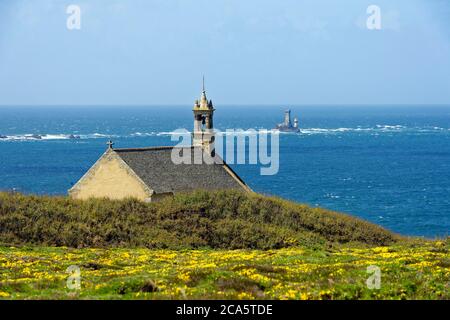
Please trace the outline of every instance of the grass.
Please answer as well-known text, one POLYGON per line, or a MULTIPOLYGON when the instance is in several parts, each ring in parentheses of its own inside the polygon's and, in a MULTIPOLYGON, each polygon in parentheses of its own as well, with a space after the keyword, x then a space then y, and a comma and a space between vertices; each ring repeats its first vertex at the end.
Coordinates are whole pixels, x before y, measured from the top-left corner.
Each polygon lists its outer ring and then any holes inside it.
POLYGON ((450 240, 434 241, 403 238, 373 224, 347 215, 295 203, 276 198, 230 191, 212 192, 197 191, 191 194, 178 195, 158 203, 145 203, 130 199, 121 201, 99 200, 77 201, 64 197, 44 197, 16 194, 0 193, 0 299, 449 299, 450 259, 450 240), (381 272, 381 288, 369 289, 366 282, 371 275, 367 272, 369 266, 377 266, 381 272), (79 270, 81 289, 66 286, 76 282, 68 270, 79 270))
POLYGON ((9 299, 450 299, 449 283, 450 275, 450 241, 430 242, 409 241, 387 247, 372 247, 364 245, 348 244, 316 249, 298 247, 270 250, 168 250, 115 248, 111 249, 74 249, 62 247, 0 247, 0 298, 9 299), (367 273, 367 266, 376 265, 381 269, 381 289, 369 289, 365 283, 371 274, 367 273), (71 265, 79 266, 81 289, 69 289, 66 284, 70 275, 66 270, 71 265))

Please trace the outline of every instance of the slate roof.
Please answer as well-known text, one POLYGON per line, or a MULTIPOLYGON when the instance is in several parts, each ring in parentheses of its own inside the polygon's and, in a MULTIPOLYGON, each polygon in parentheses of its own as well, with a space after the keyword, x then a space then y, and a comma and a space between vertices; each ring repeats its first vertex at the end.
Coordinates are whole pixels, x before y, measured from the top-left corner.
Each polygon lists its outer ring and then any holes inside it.
MULTIPOLYGON (((202 164, 175 164, 171 158, 172 151, 175 147, 156 147, 152 148, 124 149, 112 149, 139 177, 146 185, 156 193, 171 193, 191 191, 198 189, 211 190, 227 189, 250 190, 240 178, 223 161, 220 157, 216 156, 216 160, 222 161, 224 163, 207 164, 203 162, 202 164)), ((186 147, 184 148, 176 147, 179 152, 192 152, 194 147, 186 147)))

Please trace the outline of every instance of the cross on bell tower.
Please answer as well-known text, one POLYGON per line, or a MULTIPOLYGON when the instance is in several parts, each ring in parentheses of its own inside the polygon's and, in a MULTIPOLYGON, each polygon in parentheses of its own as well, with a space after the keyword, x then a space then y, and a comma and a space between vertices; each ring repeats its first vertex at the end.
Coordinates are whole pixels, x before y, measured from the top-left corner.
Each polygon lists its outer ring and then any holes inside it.
POLYGON ((215 138, 214 134, 213 119, 214 112, 215 110, 212 101, 207 99, 205 87, 205 81, 203 76, 203 85, 202 92, 200 100, 196 100, 193 108, 194 118, 193 142, 193 146, 201 146, 206 150, 212 155, 214 155, 214 142, 215 138))
POLYGON ((113 144, 112 140, 110 140, 106 143, 108 147, 108 151, 110 148, 112 151, 114 143, 113 144))

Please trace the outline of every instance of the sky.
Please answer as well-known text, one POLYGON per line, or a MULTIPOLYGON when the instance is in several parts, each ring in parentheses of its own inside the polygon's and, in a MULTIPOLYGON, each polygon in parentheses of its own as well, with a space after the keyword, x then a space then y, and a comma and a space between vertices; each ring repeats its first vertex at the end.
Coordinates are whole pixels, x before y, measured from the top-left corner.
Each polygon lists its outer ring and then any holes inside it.
POLYGON ((345 104, 360 105, 383 104, 450 104, 450 1, 442 0, 213 0, 0 0, 0 105, 150 105, 191 104, 200 95, 202 76, 205 75, 208 94, 216 104, 241 105, 276 105, 345 104), (369 15, 366 8, 376 4, 381 10, 381 30, 368 30, 366 23, 369 15), (81 29, 68 30, 68 5, 77 5, 81 10, 81 29))

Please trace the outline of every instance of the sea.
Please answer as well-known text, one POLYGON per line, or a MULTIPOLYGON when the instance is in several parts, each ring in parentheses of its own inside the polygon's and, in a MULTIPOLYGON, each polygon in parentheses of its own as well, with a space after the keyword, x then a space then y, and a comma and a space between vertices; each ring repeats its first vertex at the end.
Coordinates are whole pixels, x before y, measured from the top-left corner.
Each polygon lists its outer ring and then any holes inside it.
MULTIPOLYGON (((415 105, 377 106, 237 106, 217 105, 213 124, 220 130, 233 129, 268 131, 283 120, 285 108, 289 108, 299 120, 300 133, 279 134, 279 172, 274 175, 260 175, 261 164, 236 164, 231 166, 254 191, 353 215, 380 225, 399 234, 432 238, 449 236, 450 230, 450 106, 415 105)), ((72 106, 10 106, 0 107, 0 190, 43 195, 66 195, 68 190, 94 163, 106 150, 106 143, 110 138, 118 148, 174 145, 178 142, 171 140, 171 133, 178 129, 193 130, 192 105, 169 106, 72 106)))

